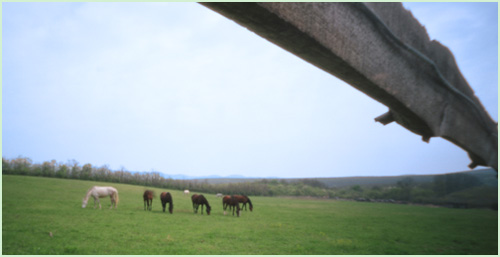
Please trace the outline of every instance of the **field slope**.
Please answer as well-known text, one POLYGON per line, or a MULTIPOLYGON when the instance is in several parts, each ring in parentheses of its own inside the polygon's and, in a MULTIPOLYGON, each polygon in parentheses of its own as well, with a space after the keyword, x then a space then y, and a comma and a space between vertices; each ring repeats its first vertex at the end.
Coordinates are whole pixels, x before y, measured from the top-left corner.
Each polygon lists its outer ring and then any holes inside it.
POLYGON ((498 254, 498 225, 497 212, 491 210, 434 208, 419 206, 325 200, 314 200, 287 198, 251 197, 255 211, 243 211, 239 218, 223 214, 221 199, 211 195, 205 194, 213 209, 210 216, 193 213, 190 199, 179 191, 152 188, 158 197, 161 191, 171 191, 174 202, 174 214, 162 213, 159 198, 154 199, 152 212, 144 212, 142 196, 145 187, 109 183, 21 176, 2 175, 2 254, 38 254, 160 254, 164 255, 187 254, 394 254, 498 254), (101 199, 103 210, 92 209, 93 200, 86 209, 81 209, 81 200, 92 185, 112 185, 120 191, 120 202, 117 210, 109 210, 110 199, 101 199))

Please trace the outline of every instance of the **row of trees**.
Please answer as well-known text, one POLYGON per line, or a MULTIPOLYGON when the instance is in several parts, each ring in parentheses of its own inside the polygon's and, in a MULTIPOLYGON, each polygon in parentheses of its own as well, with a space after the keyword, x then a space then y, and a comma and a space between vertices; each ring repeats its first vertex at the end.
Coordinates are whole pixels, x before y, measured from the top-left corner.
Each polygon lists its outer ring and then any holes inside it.
POLYGON ((86 163, 81 167, 77 161, 71 160, 66 163, 58 163, 55 159, 50 162, 46 161, 41 164, 32 163, 32 159, 21 157, 10 160, 2 157, 2 173, 7 174, 50 177, 70 179, 76 179, 97 181, 119 183, 157 187, 172 188, 182 190, 186 188, 190 188, 199 187, 197 181, 183 180, 175 180, 163 177, 157 172, 130 172, 123 169, 116 171, 111 171, 107 165, 96 167, 86 163))
POLYGON ((268 196, 309 196, 322 197, 329 196, 325 186, 320 181, 304 179, 292 182, 273 180, 265 180, 260 181, 243 183, 211 184, 206 180, 176 180, 169 178, 165 178, 157 172, 130 172, 123 169, 116 171, 111 171, 108 166, 95 167, 90 164, 86 164, 81 167, 77 161, 73 160, 66 163, 59 163, 55 160, 43 162, 42 164, 33 163, 30 158, 19 157, 11 160, 2 157, 2 173, 6 174, 38 176, 72 179, 77 179, 128 184, 139 185, 150 187, 168 188, 180 190, 189 189, 194 191, 210 193, 237 194, 268 196))
POLYGON ((473 199, 489 199, 482 205, 489 205, 497 202, 497 193, 496 188, 485 188, 477 177, 462 173, 435 176, 433 181, 428 183, 417 183, 410 177, 402 179, 394 185, 386 186, 376 186, 364 187, 357 185, 340 188, 329 188, 319 180, 309 179, 286 180, 282 179, 265 179, 252 182, 220 184, 211 184, 206 180, 177 180, 162 177, 159 172, 130 172, 123 169, 116 171, 111 171, 107 166, 95 167, 90 164, 80 165, 75 159, 65 163, 59 163, 54 160, 40 164, 34 164, 31 159, 20 157, 12 160, 2 158, 2 170, 3 174, 25 175, 88 180, 107 182, 122 183, 152 187, 181 190, 188 189, 194 191, 207 193, 242 194, 256 196, 305 196, 327 198, 360 199, 386 199, 409 202, 442 204, 450 201, 452 195, 452 201, 469 202, 473 199), (476 190, 468 190, 474 193, 462 193, 471 188, 476 188, 476 190))

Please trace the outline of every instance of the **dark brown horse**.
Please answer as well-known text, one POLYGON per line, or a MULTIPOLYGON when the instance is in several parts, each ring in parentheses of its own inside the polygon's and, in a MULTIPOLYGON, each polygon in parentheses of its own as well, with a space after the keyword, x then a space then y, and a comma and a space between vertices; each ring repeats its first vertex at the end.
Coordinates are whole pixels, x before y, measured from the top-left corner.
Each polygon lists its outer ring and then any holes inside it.
POLYGON ((211 208, 206 198, 202 195, 193 194, 191 198, 192 198, 193 207, 194 213, 197 213, 199 205, 201 205, 201 214, 203 214, 203 205, 206 205, 206 209, 207 215, 210 215, 211 208))
POLYGON ((249 206, 251 212, 253 210, 253 206, 251 200, 245 195, 234 195, 234 197, 239 201, 237 202, 242 203, 242 210, 244 206, 245 210, 246 210, 246 205, 248 202, 249 206))
POLYGON ((171 213, 172 215, 173 209, 173 201, 170 193, 168 192, 162 192, 160 196, 162 204, 163 210, 163 212, 165 212, 166 204, 169 203, 169 213, 171 213))
POLYGON ((152 201, 154 196, 154 192, 150 190, 146 190, 143 195, 144 203, 144 210, 146 210, 146 206, 147 206, 147 210, 152 210, 152 201))
POLYGON ((224 215, 226 215, 226 210, 228 206, 233 210, 233 217, 236 208, 237 217, 241 216, 240 215, 240 210, 239 203, 236 197, 234 195, 232 196, 224 196, 223 199, 223 205, 224 215))

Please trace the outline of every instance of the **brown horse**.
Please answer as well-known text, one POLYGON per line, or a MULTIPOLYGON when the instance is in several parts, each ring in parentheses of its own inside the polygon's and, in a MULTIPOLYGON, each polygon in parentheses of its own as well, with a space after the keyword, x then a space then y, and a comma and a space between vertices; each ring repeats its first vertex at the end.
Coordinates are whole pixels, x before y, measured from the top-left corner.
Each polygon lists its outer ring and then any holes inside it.
POLYGON ((193 194, 191 198, 192 198, 193 207, 194 213, 197 213, 199 205, 201 205, 201 214, 203 214, 203 205, 206 205, 206 209, 207 215, 210 215, 211 208, 206 198, 202 195, 193 194))
POLYGON ((246 210, 246 205, 248 202, 249 206, 251 212, 253 210, 253 206, 251 200, 245 195, 234 195, 234 197, 239 201, 237 202, 242 203, 242 209, 245 208, 245 212, 246 210))
POLYGON ((146 206, 147 206, 147 210, 152 210, 152 201, 154 196, 154 192, 150 190, 146 190, 143 195, 144 203, 144 210, 146 210, 146 206))
POLYGON ((226 215, 226 210, 228 206, 233 210, 233 217, 236 208, 237 217, 241 216, 240 215, 240 210, 239 203, 236 197, 234 195, 232 196, 224 196, 223 199, 223 205, 224 215, 226 215))
POLYGON ((162 192, 160 196, 162 204, 163 210, 163 212, 165 212, 166 204, 169 203, 169 213, 171 213, 172 215, 173 209, 173 201, 170 193, 168 192, 162 192))
POLYGON ((232 204, 231 197, 232 196, 226 195, 225 195, 222 200, 223 205, 224 215, 226 215, 226 210, 230 203, 232 204))

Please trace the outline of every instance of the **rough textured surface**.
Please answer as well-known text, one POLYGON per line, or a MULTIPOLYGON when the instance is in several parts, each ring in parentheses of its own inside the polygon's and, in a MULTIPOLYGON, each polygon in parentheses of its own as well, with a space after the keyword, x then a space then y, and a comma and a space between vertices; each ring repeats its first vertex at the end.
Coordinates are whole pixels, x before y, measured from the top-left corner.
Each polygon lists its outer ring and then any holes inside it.
POLYGON ((490 166, 497 169, 498 156, 497 137, 497 125, 487 113, 460 72, 450 51, 437 41, 430 41, 426 31, 412 15, 409 11, 405 10, 401 3, 208 3, 201 3, 207 7, 233 20, 243 26, 305 60, 339 78, 388 107, 390 111, 385 115, 375 118, 385 125, 393 120, 413 132, 422 135, 424 141, 428 142, 431 137, 443 137, 467 151, 472 160, 471 168, 479 165, 490 166))

